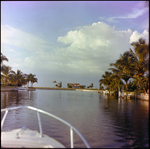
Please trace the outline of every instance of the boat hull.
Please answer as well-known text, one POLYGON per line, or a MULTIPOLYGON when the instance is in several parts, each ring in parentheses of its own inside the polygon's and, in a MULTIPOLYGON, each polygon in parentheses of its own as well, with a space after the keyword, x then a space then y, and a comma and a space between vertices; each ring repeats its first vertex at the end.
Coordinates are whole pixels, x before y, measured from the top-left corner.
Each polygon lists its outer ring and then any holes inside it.
POLYGON ((55 140, 55 139, 48 136, 44 134, 43 133, 42 137, 39 137, 39 132, 37 131, 31 130, 27 128, 25 130, 17 129, 16 129, 9 131, 5 131, 1 132, 1 147, 6 147, 22 148, 22 147, 26 148, 30 148, 34 147, 39 148, 65 148, 65 146, 59 142, 55 140))

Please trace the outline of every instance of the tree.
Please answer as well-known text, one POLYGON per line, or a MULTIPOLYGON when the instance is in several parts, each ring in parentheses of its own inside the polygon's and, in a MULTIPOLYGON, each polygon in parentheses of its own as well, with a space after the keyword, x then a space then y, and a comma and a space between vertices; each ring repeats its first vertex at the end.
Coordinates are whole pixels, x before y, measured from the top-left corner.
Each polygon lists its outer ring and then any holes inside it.
POLYGON ((33 83, 37 82, 38 84, 38 79, 34 77, 37 75, 34 74, 30 74, 31 87, 33 87, 33 83))
POLYGON ((100 90, 104 90, 104 88, 101 84, 99 88, 100 90))
POLYGON ((55 87, 57 82, 54 80, 53 83, 54 83, 54 87, 55 87))
POLYGON ((1 65, 5 59, 6 62, 7 60, 8 62, 8 58, 1 53, 1 65))
POLYGON ((93 83, 91 83, 90 88, 93 88, 93 83))
POLYGON ((8 61, 8 58, 1 53, 1 70, 2 72, 6 70, 4 69, 7 69, 5 65, 4 66, 3 61, 8 61))
POLYGON ((103 75, 102 76, 100 80, 99 79, 100 85, 101 87, 102 83, 105 87, 106 85, 106 90, 107 88, 108 90, 111 83, 111 80, 109 78, 112 74, 112 72, 105 71, 105 74, 103 75))
POLYGON ((105 73, 99 81, 101 86, 102 84, 108 88, 106 89, 115 89, 120 86, 124 86, 123 81, 124 80, 126 88, 127 91, 128 89, 128 81, 129 81, 131 77, 132 81, 132 82, 129 82, 130 84, 130 89, 137 88, 137 90, 138 90, 142 89, 145 93, 147 89, 148 91, 149 89, 149 44, 146 44, 146 40, 141 38, 136 42, 131 43, 131 44, 134 48, 134 52, 131 48, 130 50, 123 53, 123 55, 120 55, 119 59, 117 59, 115 63, 110 63, 110 66, 114 66, 114 68, 109 68, 109 70, 112 70, 112 73, 106 71, 105 73), (134 87, 131 86, 131 83, 133 83, 133 85, 134 87), (134 86, 136 85, 137 87, 134 86))
POLYGON ((128 87, 130 91, 135 91, 137 88, 137 83, 136 85, 135 80, 129 80, 128 87))
POLYGON ((10 82, 13 86, 14 84, 16 88, 18 85, 18 81, 17 74, 15 73, 13 74, 11 74, 10 77, 10 82))
POLYGON ((72 88, 72 86, 70 86, 69 82, 67 85, 67 88, 72 88))
POLYGON ((134 72, 134 76, 133 76, 137 83, 137 88, 139 91, 142 87, 143 89, 145 93, 145 88, 143 88, 144 87, 143 84, 144 83, 143 80, 144 76, 149 74, 149 44, 146 44, 146 40, 145 40, 141 38, 137 41, 139 42, 134 42, 130 44, 134 47, 134 53, 130 48, 130 50, 134 55, 135 59, 133 63, 130 65, 133 67, 135 74, 134 72))
POLYGON ((147 74, 147 75, 143 77, 141 81, 142 81, 142 84, 141 89, 142 87, 145 94, 149 89, 149 74, 147 74))
POLYGON ((38 82, 38 79, 34 77, 37 75, 31 73, 29 74, 24 74, 24 75, 26 79, 26 83, 29 88, 29 84, 31 81, 31 87, 33 87, 33 83, 38 82))
POLYGON ((115 63, 110 63, 110 66, 114 66, 116 68, 109 68, 109 70, 113 70, 112 71, 115 75, 119 75, 117 76, 121 78, 118 80, 123 79, 125 81, 126 89, 127 91, 128 89, 128 82, 131 77, 132 79, 134 74, 133 67, 131 64, 135 61, 135 58, 132 52, 131 51, 127 51, 123 53, 124 54, 119 56, 121 57, 117 60, 116 61, 115 63))
POLYGON ((1 82, 5 84, 3 85, 8 85, 8 83, 10 83, 16 86, 19 86, 27 84, 29 87, 29 82, 31 82, 31 86, 33 86, 33 83, 37 82, 39 80, 36 78, 34 77, 36 76, 30 73, 29 75, 25 74, 22 73, 21 70, 17 70, 17 73, 15 73, 15 72, 11 70, 11 67, 3 65, 3 61, 6 61, 4 60, 8 61, 8 58, 1 53, 1 68, 2 72, 1 77, 1 82))
POLYGON ((12 71, 14 72, 10 75, 10 81, 14 86, 15 84, 15 88, 17 86, 21 86, 26 84, 27 83, 26 76, 27 75, 25 75, 20 71, 22 70, 17 70, 17 72, 12 71))
POLYGON ((29 87, 29 83, 32 76, 31 72, 30 74, 25 74, 26 79, 27 87, 29 87))
POLYGON ((112 74, 109 78, 110 81, 111 79, 111 82, 109 86, 109 89, 112 90, 118 90, 118 86, 119 88, 124 86, 124 84, 119 75, 114 74, 113 72, 112 74))
POLYGON ((135 55, 137 56, 139 61, 142 62, 149 60, 149 44, 146 44, 146 40, 142 38, 141 38, 136 42, 131 43, 131 44, 134 48, 135 55))
POLYGON ((12 71, 12 67, 6 66, 5 67, 5 71, 4 69, 1 75, 2 79, 2 80, 4 84, 4 87, 6 84, 7 86, 10 81, 10 77, 13 72, 14 74, 14 71, 12 71))
POLYGON ((93 88, 93 83, 90 84, 92 85, 87 86, 87 88, 93 88))
POLYGON ((86 86, 84 85, 80 85, 80 89, 85 89, 86 86))
POLYGON ((61 88, 62 86, 62 82, 61 82, 57 84, 56 83, 56 87, 57 87, 61 88))
POLYGON ((33 87, 33 83, 36 83, 34 82, 38 83, 38 79, 37 78, 33 78, 31 81, 31 87, 33 87))

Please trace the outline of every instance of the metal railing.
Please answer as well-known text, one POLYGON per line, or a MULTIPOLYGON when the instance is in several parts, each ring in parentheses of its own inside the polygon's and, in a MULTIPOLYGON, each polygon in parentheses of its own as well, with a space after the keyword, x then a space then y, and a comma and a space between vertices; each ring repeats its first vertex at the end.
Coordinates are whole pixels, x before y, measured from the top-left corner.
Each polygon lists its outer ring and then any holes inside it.
POLYGON ((43 134, 42 131, 42 127, 41 123, 40 116, 39 112, 45 114, 54 118, 60 121, 70 127, 70 136, 71 148, 74 148, 73 132, 73 130, 77 133, 82 140, 88 149, 89 148, 90 148, 89 144, 87 142, 80 132, 72 125, 66 121, 48 112, 44 111, 40 109, 34 108, 36 107, 28 106, 16 106, 18 107, 13 107, 2 109, 1 108, 1 112, 4 112, 5 110, 5 113, 1 122, 1 131, 3 126, 3 125, 9 110, 13 110, 21 108, 27 108, 32 110, 37 111, 38 122, 39 124, 40 134, 39 138, 40 137, 44 136, 41 134, 43 134))

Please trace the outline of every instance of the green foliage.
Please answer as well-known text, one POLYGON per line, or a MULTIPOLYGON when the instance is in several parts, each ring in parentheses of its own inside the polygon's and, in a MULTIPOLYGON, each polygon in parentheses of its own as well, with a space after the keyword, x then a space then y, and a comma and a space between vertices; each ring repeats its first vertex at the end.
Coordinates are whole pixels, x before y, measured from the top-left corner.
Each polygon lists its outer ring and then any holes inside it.
POLYGON ((85 89, 86 86, 84 85, 80 85, 80 89, 85 89))
POLYGON ((69 82, 67 85, 67 88, 72 88, 72 86, 70 86, 69 82))
POLYGON ((8 61, 8 60, 1 52, 1 67, 3 71, 2 70, 1 77, 1 83, 5 85, 4 86, 9 84, 17 86, 20 86, 28 84, 30 82, 31 82, 31 86, 33 86, 33 83, 38 82, 38 79, 34 77, 37 76, 30 73, 29 75, 25 74, 22 73, 21 70, 17 70, 17 72, 14 72, 11 67, 7 66, 6 66, 2 64, 4 60, 8 61))
POLYGON ((101 87, 102 83, 105 87, 106 85, 106 88, 109 87, 110 83, 111 85, 111 81, 109 77, 110 77, 112 73, 107 71, 106 70, 104 75, 101 76, 103 77, 99 80, 100 84, 101 87))
POLYGON ((61 82, 57 84, 56 83, 56 87, 57 87, 61 88, 62 86, 62 82, 61 82))
POLYGON ((102 90, 104 90, 104 86, 100 85, 99 89, 102 90))
POLYGON ((136 92, 146 92, 149 88, 149 44, 146 44, 146 40, 141 38, 136 42, 131 43, 131 44, 134 48, 134 52, 131 48, 129 51, 127 51, 120 55, 119 59, 117 59, 115 63, 110 63, 110 66, 112 66, 115 68, 109 68, 112 72, 105 71, 105 74, 101 77, 100 81, 99 79, 101 89, 103 84, 105 86, 107 90, 117 90, 118 86, 119 87, 125 86, 127 91, 128 90, 132 91, 136 90, 136 92), (133 80, 134 81, 129 81, 130 79, 131 77, 133 80), (124 84, 122 80, 124 80, 125 84, 124 84))
POLYGON ((90 84, 92 85, 87 86, 88 90, 90 88, 93 88, 93 83, 90 84))
POLYGON ((135 82, 131 81, 129 81, 128 86, 129 91, 135 91, 137 88, 137 86, 135 82))

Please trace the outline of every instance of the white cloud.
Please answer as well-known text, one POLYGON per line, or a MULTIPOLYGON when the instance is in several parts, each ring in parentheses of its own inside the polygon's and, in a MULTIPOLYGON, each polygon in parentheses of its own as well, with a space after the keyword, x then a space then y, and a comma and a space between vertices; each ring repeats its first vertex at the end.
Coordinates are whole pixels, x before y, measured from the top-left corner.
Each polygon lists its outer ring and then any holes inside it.
POLYGON ((109 26, 109 25, 102 22, 97 22, 99 23, 93 23, 92 25, 88 26, 84 26, 79 29, 73 31, 69 31, 66 36, 62 36, 58 37, 58 42, 59 42, 63 43, 62 47, 53 48, 51 51, 41 51, 40 50, 41 54, 36 54, 26 58, 24 61, 24 66, 33 68, 33 67, 40 70, 41 68, 46 70, 46 71, 63 73, 72 74, 88 74, 86 73, 93 74, 98 74, 107 70, 111 62, 115 62, 115 60, 120 57, 118 56, 121 54, 125 51, 129 50, 130 45, 130 41, 133 35, 134 35, 130 29, 122 31, 116 31, 114 27, 109 26))
MULTIPOLYGON (((132 33, 130 29, 126 31, 115 31, 115 27, 112 27, 102 22, 97 22, 99 23, 94 23, 90 26, 84 26, 78 30, 68 32, 66 36, 62 37, 58 37, 58 42, 61 42, 67 45, 67 48, 60 52, 62 55, 62 52, 65 57, 65 62, 67 57, 69 62, 73 62, 76 67, 82 69, 86 69, 86 71, 91 70, 96 66, 97 69, 101 70, 103 66, 106 62, 107 63, 109 67, 109 62, 113 61, 124 51, 129 49, 129 40, 132 33), (90 68, 87 67, 90 66, 90 68)), ((63 59, 64 58, 60 55, 61 59, 63 59)))
POLYGON ((110 66, 109 64, 116 61, 123 52, 127 51, 131 47, 130 43, 132 39, 137 40, 136 35, 138 35, 141 37, 145 37, 148 33, 146 30, 141 34, 136 31, 132 32, 130 29, 122 31, 117 31, 116 32, 115 27, 109 26, 109 25, 102 22, 97 22, 99 23, 94 23, 90 26, 84 26, 77 30, 72 31, 68 32, 66 36, 61 37, 63 36, 58 37, 58 42, 61 42, 67 46, 66 48, 57 49, 55 54, 57 55, 57 60, 62 63, 66 67, 65 71, 68 72, 68 71, 72 72, 74 70, 82 74, 97 74, 97 75, 107 70, 110 66))
POLYGON ((7 44, 16 46, 20 48, 23 48, 30 51, 35 50, 39 51, 39 50, 47 48, 49 48, 48 42, 36 36, 25 32, 18 29, 12 27, 8 25, 3 26, 2 24, 1 29, 1 42, 7 44))
MULTIPOLYGON (((107 71, 110 66, 109 64, 116 61, 122 53, 128 50, 130 46, 130 42, 137 40, 137 37, 144 37, 148 35, 148 33, 146 30, 141 34, 136 31, 132 32, 130 29, 121 31, 116 31, 114 25, 113 27, 105 23, 101 22, 97 22, 89 26, 83 26, 73 31, 69 31, 66 36, 62 36, 58 37, 58 43, 62 43, 61 46, 51 48, 51 50, 46 50, 51 47, 48 45, 44 45, 48 43, 47 42, 30 34, 20 31, 9 26, 3 27, 2 31, 2 43, 16 46, 22 48, 21 42, 24 46, 24 50, 29 52, 33 51, 33 53, 31 54, 24 53, 23 57, 20 56, 16 59, 14 59, 15 52, 12 52, 12 57, 9 59, 12 67, 17 67, 15 68, 20 69, 25 73, 35 73, 38 75, 47 74, 54 77, 58 75, 61 80, 60 76, 64 76, 64 81, 66 75, 73 76, 74 80, 80 76, 81 81, 83 77, 90 77, 92 76, 97 77, 97 81, 105 71, 107 71), (14 33, 14 38, 12 37, 14 33)), ((10 48, 14 50, 16 48, 10 48)), ((19 52, 22 53, 22 51, 19 52)))
MULTIPOLYGON (((147 30, 146 31, 145 29, 141 35, 138 31, 134 31, 131 36, 130 39, 130 43, 138 41, 140 37, 141 38, 145 39, 147 40, 145 41, 149 41, 148 36, 149 38, 149 34, 147 30)), ((148 43, 149 42, 147 42, 147 43, 148 43)))
POLYGON ((133 12, 126 15, 127 16, 117 17, 120 18, 136 18, 144 14, 147 10, 147 8, 142 8, 144 9, 133 9, 133 12))
MULTIPOLYGON (((121 16, 112 17, 107 19, 108 22, 112 22, 116 20, 113 19, 132 19, 137 18, 141 16, 146 12, 149 10, 146 8, 140 9, 134 8, 132 12, 121 16)), ((100 19, 102 19, 101 17, 100 19)))

